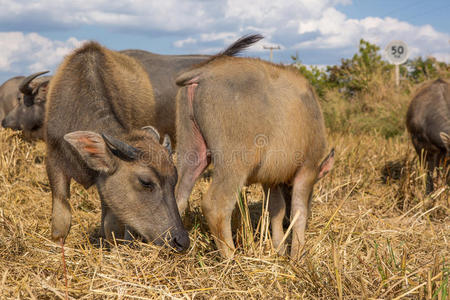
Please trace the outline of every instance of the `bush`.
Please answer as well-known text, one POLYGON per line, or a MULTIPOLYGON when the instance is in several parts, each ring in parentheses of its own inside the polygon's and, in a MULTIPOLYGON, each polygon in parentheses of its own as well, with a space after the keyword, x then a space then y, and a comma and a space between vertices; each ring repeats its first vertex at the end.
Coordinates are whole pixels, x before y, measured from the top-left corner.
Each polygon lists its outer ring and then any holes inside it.
POLYGON ((292 57, 294 66, 306 77, 315 88, 322 102, 322 107, 324 114, 326 126, 333 132, 360 134, 366 134, 370 132, 376 132, 388 139, 405 133, 405 117, 412 91, 422 82, 440 77, 449 78, 449 65, 432 58, 423 59, 420 57, 409 61, 404 65, 400 66, 400 72, 402 79, 400 86, 395 87, 394 66, 383 60, 379 52, 381 48, 362 39, 361 38, 357 53, 350 59, 342 59, 340 65, 328 66, 323 71, 317 67, 303 65, 297 55, 292 57))

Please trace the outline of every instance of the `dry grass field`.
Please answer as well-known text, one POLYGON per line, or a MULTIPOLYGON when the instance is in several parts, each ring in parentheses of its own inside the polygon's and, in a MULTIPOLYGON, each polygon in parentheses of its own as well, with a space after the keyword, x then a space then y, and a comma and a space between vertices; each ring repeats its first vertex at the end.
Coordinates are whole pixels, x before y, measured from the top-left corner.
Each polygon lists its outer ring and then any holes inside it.
MULTIPOLYGON (((198 205, 209 184, 207 175, 199 180, 191 197, 191 209, 186 221, 190 231, 191 246, 187 253, 180 254, 137 241, 106 248, 98 236, 100 220, 100 203, 95 187, 87 191, 77 184, 72 184, 73 225, 65 247, 65 258, 67 263, 68 293, 70 299, 336 299, 448 299, 449 289, 450 232, 449 189, 442 178, 435 179, 436 189, 430 196, 425 196, 425 174, 417 159, 405 129, 389 139, 389 115, 395 112, 398 124, 402 124, 409 97, 399 96, 392 99, 378 98, 371 107, 362 109, 359 115, 342 107, 336 95, 332 95, 322 104, 328 119, 335 123, 329 134, 329 144, 335 146, 337 159, 333 171, 316 185, 308 229, 304 256, 298 263, 277 255, 271 246, 266 213, 262 212, 261 200, 265 197, 258 186, 252 186, 243 192, 242 203, 248 203, 249 211, 244 207, 236 239, 239 248, 233 260, 224 260, 218 255, 198 205), (346 111, 348 122, 341 121, 340 111, 346 111), (340 121, 346 130, 336 130, 340 121), (371 123, 378 120, 381 129, 371 123)), ((20 134, 1 129, 0 134, 0 299, 46 299, 65 298, 65 285, 60 246, 49 240, 50 233, 51 195, 45 170, 45 146, 43 142, 28 143, 21 139, 20 134)))

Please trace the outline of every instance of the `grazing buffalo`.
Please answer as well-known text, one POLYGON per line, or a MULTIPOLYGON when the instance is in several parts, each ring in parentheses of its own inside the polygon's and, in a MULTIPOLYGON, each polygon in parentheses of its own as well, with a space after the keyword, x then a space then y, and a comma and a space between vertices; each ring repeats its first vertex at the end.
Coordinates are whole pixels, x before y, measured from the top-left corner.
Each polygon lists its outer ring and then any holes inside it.
POLYGON ((418 90, 412 100, 408 109, 406 124, 416 151, 420 158, 425 158, 427 172, 426 189, 426 193, 430 193, 434 190, 432 177, 435 168, 440 165, 445 167, 448 166, 450 153, 450 83, 442 79, 438 79, 426 84, 418 90))
POLYGON ((170 156, 170 142, 167 136, 160 145, 160 138, 156 129, 148 125, 154 125, 159 118, 155 109, 157 101, 152 83, 140 62, 126 55, 109 50, 94 42, 89 42, 66 57, 51 80, 48 93, 46 119, 47 171, 51 187, 53 201, 52 224, 52 236, 54 240, 64 241, 70 229, 71 221, 71 212, 69 202, 70 193, 69 189, 71 178, 87 188, 95 184, 100 195, 102 206, 102 229, 107 239, 122 238, 126 226, 140 234, 147 240, 160 244, 166 241, 177 250, 185 250, 189 245, 189 237, 181 222, 174 195, 174 190, 177 180, 177 173, 170 156))
POLYGON ((5 128, 10 128, 14 130, 22 130, 26 137, 31 138, 43 139, 44 132, 43 127, 45 116, 46 97, 49 83, 51 76, 37 77, 48 72, 48 71, 33 74, 23 79, 18 88, 18 94, 15 107, 6 115, 2 122, 2 126, 5 128))
POLYGON ((17 76, 19 77, 14 77, 10 79, 3 83, 0 87, 0 121, 2 121, 7 114, 12 110, 13 110, 17 103, 17 100, 19 96, 19 92, 18 88, 25 77, 23 76, 17 76))
POLYGON ((256 59, 231 57, 262 38, 258 35, 250 35, 240 39, 219 55, 179 76, 176 83, 181 87, 177 97, 177 164, 179 175, 176 193, 177 203, 181 214, 186 208, 188 199, 196 179, 211 161, 214 167, 211 185, 201 204, 216 244, 224 256, 230 257, 234 250, 230 221, 240 189, 245 185, 260 182, 266 189, 271 188, 269 203, 274 247, 279 248, 284 234, 282 224, 285 211, 283 184, 292 184, 291 219, 298 218, 293 226, 291 257, 298 258, 305 239, 305 230, 314 183, 331 170, 334 160, 334 149, 324 158, 327 145, 323 116, 315 92, 306 79, 293 69, 256 59))

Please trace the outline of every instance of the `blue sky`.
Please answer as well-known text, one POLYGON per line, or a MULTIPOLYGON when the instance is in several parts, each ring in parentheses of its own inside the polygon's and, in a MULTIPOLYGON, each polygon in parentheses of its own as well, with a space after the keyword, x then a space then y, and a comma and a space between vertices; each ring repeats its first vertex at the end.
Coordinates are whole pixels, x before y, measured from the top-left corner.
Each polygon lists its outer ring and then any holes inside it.
POLYGON ((304 64, 327 65, 339 63, 340 59, 350 57, 356 52, 359 40, 363 38, 384 48, 390 40, 400 39, 409 44, 411 57, 432 55, 450 64, 450 2, 442 0, 429 1, 343 0, 230 0, 223 1, 207 0, 124 0, 120 1, 106 0, 39 0, 0 0, 0 83, 15 75, 23 75, 47 69, 54 71, 65 55, 87 40, 96 40, 108 47, 117 50, 135 48, 164 54, 215 53, 242 35, 248 33, 262 33, 266 38, 249 50, 246 55, 269 59, 269 53, 262 46, 279 45, 281 50, 274 51, 274 62, 291 63, 291 55, 297 54, 304 64))

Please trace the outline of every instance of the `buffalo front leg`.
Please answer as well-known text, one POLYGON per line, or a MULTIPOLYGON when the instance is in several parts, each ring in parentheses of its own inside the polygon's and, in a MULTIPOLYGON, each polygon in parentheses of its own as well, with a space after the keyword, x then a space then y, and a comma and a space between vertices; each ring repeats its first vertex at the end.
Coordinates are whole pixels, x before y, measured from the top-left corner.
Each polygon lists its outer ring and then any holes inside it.
POLYGON ((59 164, 55 162, 48 156, 46 167, 52 194, 52 240, 57 241, 64 242, 70 230, 71 224, 71 208, 69 203, 70 193, 70 179, 63 171, 59 164))
POLYGON ((301 251, 305 242, 305 231, 309 214, 309 208, 314 184, 316 177, 316 173, 313 168, 309 168, 305 164, 297 173, 294 179, 291 203, 291 214, 290 218, 292 223, 297 215, 297 218, 293 226, 292 235, 291 258, 295 260, 301 258, 301 251))
MULTIPOLYGON (((268 207, 272 230, 272 242, 274 247, 278 252, 280 254, 284 254, 286 247, 284 244, 281 248, 280 245, 284 235, 283 226, 283 221, 286 211, 286 205, 284 197, 280 186, 276 186, 272 188, 271 187, 270 191, 268 207)), ((269 188, 265 187, 265 194, 268 195, 268 189, 269 188)))
POLYGON ((234 243, 232 238, 231 221, 233 210, 237 201, 238 194, 243 185, 236 181, 235 175, 223 177, 214 172, 211 184, 206 194, 203 198, 201 204, 203 213, 207 220, 208 225, 218 248, 223 256, 230 259, 233 256, 235 249, 234 243))

